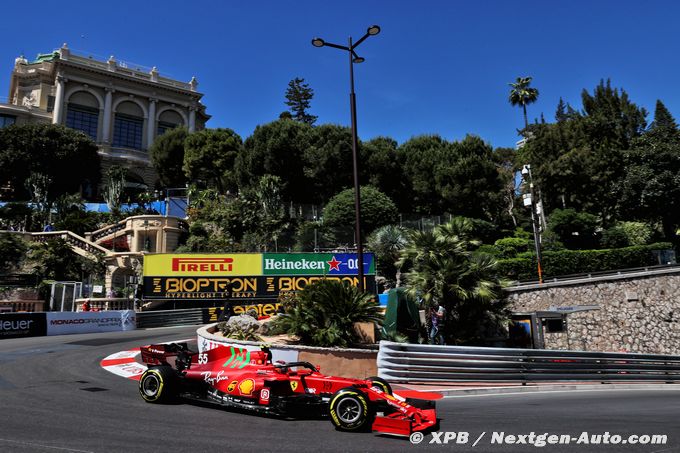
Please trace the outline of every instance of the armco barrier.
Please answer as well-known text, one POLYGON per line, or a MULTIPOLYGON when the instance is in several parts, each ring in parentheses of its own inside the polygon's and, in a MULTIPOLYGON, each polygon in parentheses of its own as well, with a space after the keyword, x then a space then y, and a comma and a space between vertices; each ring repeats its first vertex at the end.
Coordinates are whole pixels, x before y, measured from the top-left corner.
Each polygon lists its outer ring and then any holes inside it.
POLYGON ((137 327, 141 328, 158 327, 203 324, 207 322, 206 318, 209 308, 196 308, 194 309, 166 310, 149 311, 137 313, 137 327))
POLYGON ((378 375, 392 382, 494 382, 593 381, 601 382, 618 381, 659 381, 671 383, 680 381, 680 357, 666 355, 543 350, 425 345, 405 344, 381 341, 378 355, 378 375))

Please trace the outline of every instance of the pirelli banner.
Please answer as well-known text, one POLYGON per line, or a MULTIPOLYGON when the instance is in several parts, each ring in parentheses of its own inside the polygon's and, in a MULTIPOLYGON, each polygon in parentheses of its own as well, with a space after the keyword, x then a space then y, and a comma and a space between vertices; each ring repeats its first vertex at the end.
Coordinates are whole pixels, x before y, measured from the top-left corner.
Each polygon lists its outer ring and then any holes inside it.
MULTIPOLYGON (((223 300, 227 298, 244 298, 276 300, 280 293, 301 290, 309 283, 324 278, 341 280, 358 287, 358 261, 356 253, 265 253, 263 254, 163 254, 145 255, 144 260, 143 278, 145 299, 157 299, 204 300, 208 301, 223 300)), ((364 286, 368 292, 375 292, 375 266, 373 253, 364 253, 364 286)))

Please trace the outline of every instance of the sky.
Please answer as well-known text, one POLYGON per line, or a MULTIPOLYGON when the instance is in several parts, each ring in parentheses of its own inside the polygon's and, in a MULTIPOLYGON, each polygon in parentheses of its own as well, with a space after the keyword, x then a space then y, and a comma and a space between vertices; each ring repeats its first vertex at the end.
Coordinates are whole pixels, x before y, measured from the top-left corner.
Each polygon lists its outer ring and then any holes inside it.
POLYGON ((314 90, 310 113, 318 116, 317 124, 330 123, 350 126, 349 89, 349 62, 345 52, 331 48, 315 48, 310 43, 314 36, 344 46, 351 35, 357 41, 373 23, 381 26, 381 33, 364 41, 356 50, 367 61, 354 67, 359 139, 389 136, 401 143, 421 134, 437 134, 448 140, 461 140, 468 134, 478 135, 495 147, 514 146, 523 123, 521 109, 508 104, 509 84, 519 76, 531 76, 540 96, 528 109, 530 121, 543 115, 551 122, 560 97, 579 109, 582 89, 592 90, 602 79, 610 78, 614 87, 625 88, 633 102, 653 113, 656 100, 661 99, 677 119, 680 111, 680 34, 677 30, 680 1, 580 0, 505 1, 497 0, 374 0, 331 2, 298 0, 294 3, 274 0, 175 1, 120 0, 115 2, 36 0, 27 7, 21 2, 7 2, 3 7, 0 54, 0 97, 6 96, 14 59, 23 53, 28 58, 57 49, 66 41, 73 52, 105 59, 112 55, 132 66, 157 67, 161 75, 188 82, 195 75, 211 118, 206 126, 233 128, 245 140, 257 126, 275 120, 286 108, 284 96, 289 80, 301 76, 314 90))

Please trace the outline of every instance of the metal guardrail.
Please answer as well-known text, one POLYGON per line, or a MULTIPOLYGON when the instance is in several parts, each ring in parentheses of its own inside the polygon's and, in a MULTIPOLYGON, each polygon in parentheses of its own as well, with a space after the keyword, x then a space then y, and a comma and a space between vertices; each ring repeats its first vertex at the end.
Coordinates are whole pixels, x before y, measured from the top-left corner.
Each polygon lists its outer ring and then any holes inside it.
POLYGON ((193 325, 204 324, 204 313, 205 309, 199 308, 194 309, 166 310, 139 312, 136 315, 138 328, 160 327, 186 325, 193 325))
POLYGON ((680 381, 680 357, 667 355, 589 352, 554 350, 538 350, 405 344, 381 341, 378 357, 378 375, 392 382, 516 382, 565 381, 595 381, 599 382, 622 381, 660 381, 670 383, 680 381))
POLYGON ((563 275, 558 277, 553 277, 545 278, 542 284, 537 280, 512 281, 506 289, 511 291, 545 286, 554 283, 565 284, 621 278, 630 278, 640 276, 645 276, 669 273, 680 272, 680 265, 674 264, 672 265, 660 265, 604 271, 576 274, 563 275))

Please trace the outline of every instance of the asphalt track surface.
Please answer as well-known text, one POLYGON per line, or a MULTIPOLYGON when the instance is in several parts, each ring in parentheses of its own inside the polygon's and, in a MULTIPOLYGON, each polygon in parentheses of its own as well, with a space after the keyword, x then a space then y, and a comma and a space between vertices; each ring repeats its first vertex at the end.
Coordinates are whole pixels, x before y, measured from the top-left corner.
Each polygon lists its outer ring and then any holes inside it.
POLYGON ((468 432, 470 437, 466 444, 457 444, 452 440, 446 445, 430 444, 433 435, 427 434, 420 445, 412 445, 408 440, 365 433, 345 433, 336 431, 328 420, 282 420, 187 403, 160 405, 145 403, 138 394, 136 381, 119 377, 99 367, 100 360, 110 354, 144 344, 194 337, 194 327, 140 330, 128 332, 0 340, 0 452, 207 452, 362 451, 367 452, 424 451, 523 452, 534 451, 563 452, 680 452, 680 390, 646 390, 562 392, 470 396, 447 398, 438 402, 441 431, 468 432), (490 444, 493 431, 522 435, 543 433, 578 436, 582 433, 622 435, 666 434, 668 438, 666 445, 550 445, 540 448, 529 445, 506 445, 490 444), (486 433, 476 446, 472 445, 482 433, 486 433))

